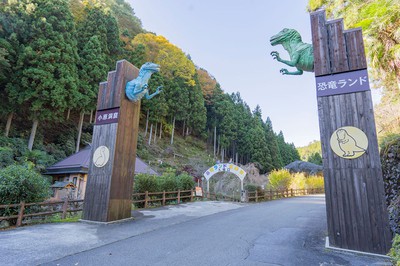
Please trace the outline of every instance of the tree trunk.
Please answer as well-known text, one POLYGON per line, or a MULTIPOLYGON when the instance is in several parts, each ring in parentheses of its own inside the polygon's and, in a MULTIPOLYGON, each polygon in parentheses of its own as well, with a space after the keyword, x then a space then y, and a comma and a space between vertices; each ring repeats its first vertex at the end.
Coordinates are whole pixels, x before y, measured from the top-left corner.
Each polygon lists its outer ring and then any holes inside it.
POLYGON ((187 127, 186 130, 186 136, 190 135, 189 134, 189 127, 187 127))
POLYGON ((162 121, 160 124, 160 128, 159 139, 161 139, 162 135, 162 121))
POLYGON ((185 128, 186 120, 184 120, 182 132, 182 136, 185 137, 185 128))
POLYGON ((82 111, 81 110, 80 117, 78 125, 78 134, 76 144, 76 152, 75 150, 76 154, 78 152, 80 147, 80 143, 82 131, 83 122, 84 118, 84 112, 82 111))
POLYGON ((70 116, 70 113, 71 109, 69 108, 67 112, 67 116, 66 120, 69 120, 70 116))
POLYGON ((221 163, 225 162, 224 161, 225 150, 226 149, 222 148, 221 153, 221 163))
POLYGON ((152 135, 153 124, 151 124, 150 129, 149 136, 148 145, 152 144, 151 143, 152 135))
POLYGON ((217 155, 220 155, 220 147, 221 149, 220 144, 220 135, 218 135, 217 150, 217 155))
POLYGON ((144 137, 148 136, 147 135, 148 126, 149 118, 149 108, 147 111, 146 121, 145 132, 144 137))
POLYGON ((6 127, 4 135, 7 137, 8 137, 12 121, 14 113, 12 112, 10 113, 9 114, 7 120, 6 127))
POLYGON ((216 156, 216 137, 217 139, 216 134, 216 125, 214 128, 214 159, 216 156))
POLYGON ((158 123, 155 123, 154 138, 153 142, 154 142, 155 145, 156 143, 157 135, 157 131, 158 123))
POLYGON ((239 162, 238 161, 238 157, 239 159, 238 153, 236 153, 235 163, 237 166, 239 162))
POLYGON ((173 121, 173 125, 171 137, 171 143, 170 143, 172 146, 174 137, 175 123, 175 117, 174 115, 173 121))
POLYGON ((90 116, 89 123, 92 123, 93 115, 93 110, 90 111, 90 116))
POLYGON ((34 118, 33 123, 30 136, 28 143, 28 148, 31 152, 33 147, 33 146, 36 133, 38 125, 38 121, 39 120, 35 119, 34 118))

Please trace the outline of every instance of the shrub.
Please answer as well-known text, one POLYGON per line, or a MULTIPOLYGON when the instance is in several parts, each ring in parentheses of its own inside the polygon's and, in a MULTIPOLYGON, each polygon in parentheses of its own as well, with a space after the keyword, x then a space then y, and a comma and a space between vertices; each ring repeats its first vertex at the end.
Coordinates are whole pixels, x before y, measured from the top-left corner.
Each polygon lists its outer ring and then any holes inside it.
POLYGON ((178 176, 177 175, 178 184, 178 188, 181 190, 190 190, 194 188, 195 184, 195 183, 192 176, 187 173, 183 173, 178 176))
POLYGON ((398 234, 394 237, 392 247, 389 253, 389 255, 393 260, 395 264, 394 265, 400 266, 400 235, 398 234))
POLYGON ((174 191, 178 190, 179 187, 178 180, 177 181, 175 170, 171 168, 170 168, 165 172, 164 172, 162 176, 159 179, 159 187, 161 191, 174 191))
POLYGON ((246 184, 244 187, 244 189, 248 191, 249 192, 253 192, 257 191, 258 187, 256 184, 253 184, 249 183, 251 184, 246 184))
POLYGON ((2 168, 15 163, 14 158, 14 153, 12 149, 13 148, 7 147, 0 147, 0 168, 2 168))
POLYGON ((45 171, 46 167, 47 167, 55 163, 55 160, 53 156, 46 153, 46 152, 39 150, 33 150, 31 151, 26 151, 23 155, 19 160, 23 162, 26 161, 32 162, 35 166, 36 169, 41 172, 45 171))
POLYGON ((296 173, 295 175, 294 173, 290 186, 291 189, 305 189, 306 185, 306 178, 304 174, 305 173, 296 173))
POLYGON ((282 170, 275 170, 270 173, 268 177, 269 177, 269 182, 268 187, 269 189, 278 190, 285 190, 289 188, 292 178, 292 177, 289 171, 285 169, 280 169, 282 170))
POLYGON ((50 184, 47 179, 30 167, 25 165, 11 165, 7 167, 0 170, 0 204, 6 204, 19 203, 20 201, 33 202, 38 202, 42 201, 50 196, 50 184))
POLYGON ((319 176, 309 176, 309 177, 305 179, 305 188, 308 189, 315 188, 319 189, 323 189, 324 187, 324 178, 319 176))
POLYGON ((156 192, 159 190, 158 179, 157 181, 157 176, 148 174, 139 174, 135 176, 134 187, 135 194, 136 193, 144 193, 145 191, 152 192, 156 192))

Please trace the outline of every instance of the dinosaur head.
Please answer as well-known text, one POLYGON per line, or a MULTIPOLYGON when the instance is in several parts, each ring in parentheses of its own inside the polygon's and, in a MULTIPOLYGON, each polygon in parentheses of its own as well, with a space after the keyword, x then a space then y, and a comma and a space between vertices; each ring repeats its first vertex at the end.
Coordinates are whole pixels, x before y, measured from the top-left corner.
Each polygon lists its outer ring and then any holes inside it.
POLYGON ((293 29, 288 29, 286 28, 282 30, 277 34, 271 37, 270 40, 271 45, 274 46, 280 44, 282 44, 288 42, 301 42, 301 36, 297 31, 293 29))
POLYGON ((348 134, 346 130, 344 129, 340 129, 336 131, 337 137, 338 140, 341 141, 342 141, 346 139, 348 134))
POLYGON ((160 66, 154 63, 150 62, 147 62, 141 66, 140 71, 141 72, 143 71, 148 72, 155 73, 160 71, 160 66))

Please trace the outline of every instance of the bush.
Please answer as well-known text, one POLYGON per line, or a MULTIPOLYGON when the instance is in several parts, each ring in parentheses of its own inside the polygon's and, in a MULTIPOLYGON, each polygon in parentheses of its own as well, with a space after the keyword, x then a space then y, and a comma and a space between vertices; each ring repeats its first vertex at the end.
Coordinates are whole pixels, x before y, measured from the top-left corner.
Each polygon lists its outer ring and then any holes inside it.
POLYGON ((33 163, 34 164, 36 169, 41 172, 44 172, 46 168, 47 167, 55 163, 56 162, 53 156, 50 155, 43 151, 39 150, 34 150, 30 151, 26 151, 21 158, 18 159, 23 162, 24 162, 28 161, 33 163))
POLYGON ((152 192, 158 192, 159 188, 157 177, 158 176, 147 174, 139 174, 135 176, 134 187, 135 194, 136 193, 144 193, 145 191, 152 192))
POLYGON ((295 175, 294 173, 290 186, 291 189, 305 189, 306 185, 306 179, 307 179, 304 174, 305 173, 296 173, 295 175))
POLYGON ((13 148, 7 147, 0 147, 0 168, 3 168, 7 166, 15 163, 14 158, 14 153, 12 149, 13 148))
POLYGON ((311 176, 305 179, 305 188, 308 189, 314 188, 319 189, 324 189, 324 178, 319 176, 311 176))
POLYGON ((395 264, 394 265, 400 266, 400 235, 398 234, 394 237, 392 247, 389 253, 389 255, 393 260, 395 264))
POLYGON ((29 166, 11 165, 7 167, 0 170, 0 204, 8 204, 19 203, 20 201, 31 202, 38 202, 42 201, 50 196, 50 184, 46 178, 41 175, 29 166))
POLYGON ((292 180, 292 177, 289 171, 285 169, 280 169, 282 170, 275 170, 270 173, 268 177, 269 179, 268 189, 279 190, 285 190, 289 188, 292 180))
POLYGON ((257 191, 258 187, 258 185, 254 184, 253 184, 249 183, 251 184, 246 184, 244 187, 244 189, 248 191, 249 192, 253 192, 257 191))
POLYGON ((171 168, 170 168, 165 172, 164 172, 162 176, 159 179, 159 185, 160 191, 175 191, 179 189, 178 179, 177 181, 175 170, 171 168))
POLYGON ((178 185, 178 189, 183 190, 190 190, 194 188, 195 187, 195 183, 192 176, 187 173, 183 173, 178 176, 177 175, 178 185))

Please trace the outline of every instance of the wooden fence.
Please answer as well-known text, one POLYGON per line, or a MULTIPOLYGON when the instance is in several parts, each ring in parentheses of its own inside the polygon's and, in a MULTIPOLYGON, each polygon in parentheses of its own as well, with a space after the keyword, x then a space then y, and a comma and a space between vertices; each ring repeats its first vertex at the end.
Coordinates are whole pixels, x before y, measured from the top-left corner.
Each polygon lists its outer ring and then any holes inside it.
POLYGON ((312 194, 317 194, 324 193, 324 189, 322 188, 313 188, 309 189, 297 189, 275 190, 264 190, 260 192, 258 191, 252 192, 248 192, 247 197, 249 202, 255 202, 271 200, 282 198, 284 198, 300 196, 312 194))
POLYGON ((146 191, 145 193, 134 193, 132 199, 132 203, 139 207, 147 208, 152 205, 155 206, 164 206, 172 203, 176 203, 178 204, 182 202, 188 202, 188 201, 192 202, 196 196, 193 189, 191 190, 186 190, 155 192, 150 192, 146 191))
POLYGON ((2 212, 6 213, 8 212, 11 214, 8 216, 0 216, 0 221, 5 220, 13 220, 17 219, 16 224, 17 227, 22 225, 24 218, 43 217, 43 216, 52 215, 59 213, 61 213, 61 219, 65 219, 68 213, 82 211, 82 206, 83 200, 69 200, 67 199, 63 201, 38 202, 36 203, 26 203, 22 201, 18 204, 14 204, 0 205, 0 213, 2 212), (12 214, 17 213, 19 214, 12 214))
MULTIPOLYGON (((82 211, 83 204, 83 200, 69 200, 67 199, 63 201, 58 201, 31 203, 26 203, 23 201, 17 204, 0 205, 0 214, 9 212, 9 216, 0 216, 0 221, 5 220, 16 220, 16 226, 22 226, 24 218, 41 217, 61 213, 61 219, 65 219, 68 213, 82 211)), ((202 199, 232 201, 240 201, 240 199, 220 194, 210 193, 203 193, 203 196, 196 196, 194 189, 191 190, 186 190, 155 192, 136 193, 132 195, 132 204, 142 208, 147 208, 151 206, 164 206, 170 204, 178 204, 184 202, 192 202, 196 199, 202 199)), ((324 193, 324 188, 316 189, 290 189, 277 191, 269 190, 250 192, 247 193, 248 202, 257 202, 269 200, 313 194, 324 193)))

